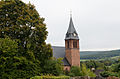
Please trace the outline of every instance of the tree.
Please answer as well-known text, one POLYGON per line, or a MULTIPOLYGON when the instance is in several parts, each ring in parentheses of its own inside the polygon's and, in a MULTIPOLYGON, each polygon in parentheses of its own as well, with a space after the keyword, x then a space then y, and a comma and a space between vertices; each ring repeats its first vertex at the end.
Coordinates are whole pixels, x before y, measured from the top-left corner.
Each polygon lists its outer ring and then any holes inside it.
POLYGON ((76 66, 72 66, 70 71, 69 76, 86 76, 95 77, 96 75, 91 71, 89 70, 91 69, 87 69, 85 64, 83 64, 82 63, 81 68, 76 66))
POLYGON ((8 38, 2 39, 4 38, 0 38, 0 58, 3 57, 9 57, 7 56, 12 57, 16 55, 17 55, 18 51, 17 50, 18 46, 16 41, 12 41, 12 40, 8 38))
POLYGON ((111 67, 113 72, 120 72, 120 63, 116 64, 113 64, 111 67))
POLYGON ((25 79, 36 75, 40 75, 41 68, 39 66, 40 62, 38 61, 31 61, 27 59, 26 58, 26 57, 19 56, 18 58, 18 52, 19 54, 18 49, 18 47, 17 40, 12 40, 9 38, 0 38, 0 71, 1 69, 0 74, 0 79, 8 79, 6 78, 13 79, 20 78, 25 79))
POLYGON ((57 58, 59 59, 53 58, 50 60, 46 61, 43 69, 42 68, 43 72, 42 70, 43 74, 51 74, 57 76, 61 75, 62 73, 63 75, 63 61, 62 63, 63 58, 57 58))
POLYGON ((70 71, 69 75, 72 76, 82 76, 81 72, 80 67, 74 66, 72 66, 70 70, 70 71))
POLYGON ((83 77, 84 76, 88 73, 87 70, 86 65, 84 64, 82 64, 82 69, 81 67, 82 73, 83 77))
POLYGON ((0 40, 1 38, 0 44, 2 44, 0 48, 0 52, 1 56, 0 65, 1 70, 0 75, 0 79, 13 78, 13 79, 20 78, 24 79, 29 78, 36 75, 40 75, 40 74, 42 70, 41 70, 44 66, 45 65, 45 61, 50 60, 52 56, 52 51, 51 46, 50 44, 46 44, 45 40, 46 40, 48 32, 46 30, 46 26, 44 22, 44 18, 41 18, 34 6, 35 5, 27 4, 26 4, 20 0, 3 0, 1 1, 0 2, 0 40), (4 44, 2 43, 3 41, 4 43, 4 44), (7 50, 6 48, 7 46, 7 50), (10 39, 7 39, 8 38, 10 39))
POLYGON ((99 74, 103 77, 115 76, 118 77, 118 73, 116 73, 108 71, 104 71, 99 74))
POLYGON ((81 76, 81 72, 80 67, 74 66, 73 65, 70 69, 69 77, 70 76, 81 76))
POLYGON ((82 76, 86 76, 95 77, 96 75, 89 69, 87 69, 85 64, 82 64, 81 71, 82 69, 82 76))
POLYGON ((104 66, 104 64, 99 62, 100 61, 89 60, 91 61, 87 61, 85 62, 88 69, 89 68, 95 68, 96 69, 101 67, 102 69, 104 66))
POLYGON ((6 0, 4 1, 0 1, 0 18, 1 16, 0 21, 0 38, 5 38, 5 36, 7 36, 12 39, 18 39, 19 41, 19 46, 18 44, 20 55, 28 57, 30 57, 28 53, 26 52, 31 51, 34 53, 35 57, 36 58, 41 61, 45 61, 43 60, 48 59, 52 56, 52 51, 50 45, 46 45, 45 41, 47 37, 47 33, 46 29, 45 25, 46 26, 43 22, 44 22, 44 18, 40 18, 39 15, 34 6, 29 3, 30 4, 26 4, 19 0, 6 0))

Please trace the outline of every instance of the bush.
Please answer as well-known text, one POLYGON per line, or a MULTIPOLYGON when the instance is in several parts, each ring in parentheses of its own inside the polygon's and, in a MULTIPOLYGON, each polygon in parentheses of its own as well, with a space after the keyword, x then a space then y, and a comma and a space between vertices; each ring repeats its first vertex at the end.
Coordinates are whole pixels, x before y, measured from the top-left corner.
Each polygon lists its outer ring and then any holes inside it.
POLYGON ((82 64, 81 70, 82 72, 82 76, 86 76, 95 77, 97 76, 89 69, 87 69, 85 64, 82 64))
POLYGON ((113 64, 111 67, 113 72, 119 72, 120 70, 120 63, 118 64, 113 64))
POLYGON ((71 77, 67 76, 37 76, 30 78, 31 79, 69 79, 71 77))
POLYGON ((83 63, 81 68, 76 66, 72 66, 70 71, 69 76, 73 77, 76 76, 85 76, 96 77, 96 75, 89 69, 87 69, 85 63, 84 65, 83 63))
POLYGON ((53 59, 46 61, 44 66, 42 70, 42 72, 44 75, 47 74, 51 74, 55 76, 59 76, 59 75, 63 74, 63 61, 62 63, 63 58, 57 58, 59 59, 54 58, 53 59))
POLYGON ((111 72, 107 71, 104 71, 99 74, 103 77, 107 77, 112 76, 118 77, 118 73, 111 72))
POLYGON ((80 67, 74 66, 72 66, 70 71, 69 76, 73 76, 71 77, 76 76, 81 76, 82 75, 81 72, 80 67))

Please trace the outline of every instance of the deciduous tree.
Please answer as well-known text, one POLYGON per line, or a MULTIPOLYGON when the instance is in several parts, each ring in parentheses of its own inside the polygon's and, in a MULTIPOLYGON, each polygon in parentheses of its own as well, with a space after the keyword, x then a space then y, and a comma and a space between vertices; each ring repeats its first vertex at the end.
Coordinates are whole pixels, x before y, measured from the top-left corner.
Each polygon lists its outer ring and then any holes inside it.
POLYGON ((44 18, 40 17, 39 13, 36 11, 35 6, 30 4, 26 4, 20 0, 3 0, 1 1, 0 2, 0 39, 3 41, 0 41, 1 46, 0 49, 0 55, 2 56, 0 62, 0 71, 1 69, 0 76, 1 74, 0 79, 12 78, 14 79, 19 78, 24 79, 29 78, 33 76, 40 75, 41 70, 45 64, 45 61, 50 60, 52 56, 52 51, 51 46, 50 44, 46 44, 45 40, 46 40, 48 32, 46 30, 46 25, 44 22, 44 18), (10 39, 7 39, 8 38, 10 39))

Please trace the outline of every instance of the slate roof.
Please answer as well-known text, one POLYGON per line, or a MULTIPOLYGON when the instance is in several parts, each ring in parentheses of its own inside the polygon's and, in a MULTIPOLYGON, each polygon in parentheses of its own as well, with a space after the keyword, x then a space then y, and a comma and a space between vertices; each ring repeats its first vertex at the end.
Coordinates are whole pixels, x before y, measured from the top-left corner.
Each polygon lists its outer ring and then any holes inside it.
POLYGON ((60 57, 64 59, 63 60, 64 66, 70 66, 70 65, 66 58, 65 57, 65 47, 52 46, 53 52, 53 57, 58 58, 60 57))
POLYGON ((74 27, 73 20, 72 22, 72 18, 71 16, 69 26, 68 30, 66 34, 65 40, 70 39, 79 39, 78 35, 74 27))

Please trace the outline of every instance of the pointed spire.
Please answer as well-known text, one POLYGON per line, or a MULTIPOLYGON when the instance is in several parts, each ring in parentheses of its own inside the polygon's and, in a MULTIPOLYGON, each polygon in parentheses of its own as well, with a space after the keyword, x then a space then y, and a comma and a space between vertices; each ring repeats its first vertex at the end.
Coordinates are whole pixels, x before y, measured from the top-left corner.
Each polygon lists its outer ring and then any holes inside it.
POLYGON ((76 32, 75 28, 74 27, 73 21, 72 20, 72 16, 70 19, 69 27, 67 32, 70 33, 76 32))
POLYGON ((70 21, 68 31, 67 31, 65 39, 79 39, 78 35, 74 27, 74 25, 72 19, 72 13, 70 13, 70 21))

